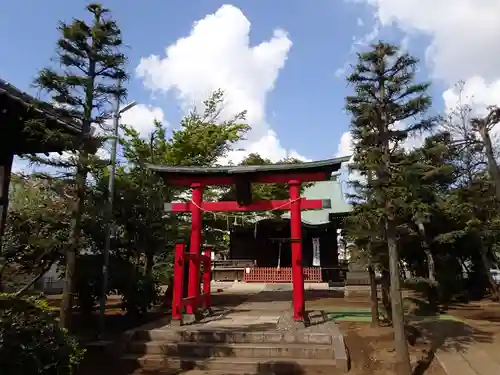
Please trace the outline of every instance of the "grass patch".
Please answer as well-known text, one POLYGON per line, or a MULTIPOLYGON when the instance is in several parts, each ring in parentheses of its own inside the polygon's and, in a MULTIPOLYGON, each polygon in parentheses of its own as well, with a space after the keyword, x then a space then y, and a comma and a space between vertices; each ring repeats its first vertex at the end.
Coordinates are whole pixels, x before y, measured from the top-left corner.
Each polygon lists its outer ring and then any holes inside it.
POLYGON ((344 311, 328 312, 327 317, 328 320, 340 321, 361 322, 371 322, 371 315, 370 311, 352 311, 345 309, 344 311))
MULTIPOLYGON (((356 308, 336 308, 335 311, 326 311, 327 319, 335 321, 356 322, 371 322, 371 314, 370 309, 356 308)), ((414 315, 410 314, 405 316, 405 318, 411 321, 445 320, 448 321, 462 321, 454 316, 446 314, 432 315, 425 316, 423 315, 414 315)), ((383 318, 385 315, 383 311, 380 311, 380 316, 383 318)))

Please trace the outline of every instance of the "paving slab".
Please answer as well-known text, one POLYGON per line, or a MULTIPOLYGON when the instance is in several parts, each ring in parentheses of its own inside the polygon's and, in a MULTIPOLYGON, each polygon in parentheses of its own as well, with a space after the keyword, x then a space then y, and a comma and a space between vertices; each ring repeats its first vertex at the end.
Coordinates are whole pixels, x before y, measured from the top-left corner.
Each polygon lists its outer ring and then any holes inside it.
POLYGON ((424 336, 431 335, 427 338, 433 341, 441 342, 436 352, 436 357, 448 375, 496 375, 500 374, 500 346, 486 332, 478 330, 471 326, 463 322, 456 321, 436 320, 423 323, 427 327, 424 331, 424 336))
MULTIPOLYGON (((463 356, 455 352, 440 350, 436 351, 436 357, 447 374, 452 375, 478 375, 477 373, 470 365, 463 356)), ((490 375, 496 375, 495 373, 490 375)))
POLYGON ((495 375, 500 374, 500 365, 495 362, 487 353, 477 347, 473 345, 461 353, 470 366, 475 370, 478 375, 495 375))
POLYGON ((280 317, 279 315, 271 316, 246 316, 242 314, 228 314, 227 316, 221 319, 208 322, 203 326, 211 328, 216 327, 250 327, 253 325, 257 325, 266 324, 273 325, 271 324, 277 325, 280 317))

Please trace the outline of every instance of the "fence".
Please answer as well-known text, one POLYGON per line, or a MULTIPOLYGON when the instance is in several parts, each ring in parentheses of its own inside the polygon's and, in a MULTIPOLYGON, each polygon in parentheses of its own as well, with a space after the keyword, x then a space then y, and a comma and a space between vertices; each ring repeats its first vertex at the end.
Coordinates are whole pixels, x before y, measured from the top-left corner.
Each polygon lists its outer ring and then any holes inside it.
MULTIPOLYGON (((292 282, 292 267, 286 267, 280 268, 274 267, 257 267, 253 268, 249 268, 244 272, 243 282, 279 283, 285 283, 292 282)), ((321 268, 315 267, 303 267, 304 282, 322 282, 321 268)))

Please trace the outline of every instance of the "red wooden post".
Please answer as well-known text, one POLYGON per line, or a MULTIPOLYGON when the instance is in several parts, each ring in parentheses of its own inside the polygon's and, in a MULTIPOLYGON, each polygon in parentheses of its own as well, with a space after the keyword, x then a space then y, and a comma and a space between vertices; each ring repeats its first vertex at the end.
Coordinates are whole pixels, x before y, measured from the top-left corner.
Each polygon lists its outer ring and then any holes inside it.
POLYGON ((294 180, 289 181, 289 195, 291 202, 290 214, 291 230, 292 271, 293 291, 293 299, 294 321, 304 321, 304 284, 302 260, 302 231, 300 197, 300 190, 301 186, 300 181, 294 180))
POLYGON ((211 291, 211 255, 212 251, 210 247, 205 247, 204 254, 206 258, 204 265, 203 282, 203 292, 205 301, 204 306, 206 308, 210 308, 211 304, 211 295, 210 297, 211 291))
MULTIPOLYGON (((192 199, 191 206, 192 222, 190 242, 190 253, 193 254, 200 255, 202 224, 202 215, 201 208, 203 197, 203 186, 197 183, 191 185, 192 189, 192 199)), ((192 303, 187 306, 187 314, 194 314, 197 312, 200 289, 200 264, 199 259, 194 259, 192 256, 190 260, 189 273, 188 296, 189 297, 193 298, 192 303)))
POLYGON ((173 290, 172 305, 172 319, 180 322, 182 321, 183 305, 183 292, 184 270, 184 257, 185 247, 183 243, 177 243, 175 247, 174 270, 173 290))

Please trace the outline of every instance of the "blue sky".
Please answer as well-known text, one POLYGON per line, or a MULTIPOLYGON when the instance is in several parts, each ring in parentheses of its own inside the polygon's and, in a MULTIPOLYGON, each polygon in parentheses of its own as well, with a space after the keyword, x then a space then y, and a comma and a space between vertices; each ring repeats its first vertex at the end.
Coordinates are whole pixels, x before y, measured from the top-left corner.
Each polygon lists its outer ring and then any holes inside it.
MULTIPOLYGON (((128 85, 130 99, 142 104, 123 117, 125 121, 136 126, 145 133, 152 119, 156 117, 176 127, 185 107, 200 101, 207 92, 218 87, 228 90, 229 110, 248 110, 254 130, 244 148, 275 158, 285 155, 298 155, 312 160, 327 158, 346 152, 345 143, 339 152, 339 143, 347 141, 348 119, 343 110, 344 98, 350 91, 338 70, 354 61, 354 52, 363 48, 363 42, 381 39, 402 43, 412 53, 423 59, 419 78, 433 81, 434 112, 440 112, 456 98, 452 83, 458 79, 465 80, 471 93, 480 96, 481 104, 500 98, 500 70, 491 63, 479 63, 488 57, 486 51, 477 56, 478 45, 488 48, 490 40, 498 40, 500 29, 492 20, 492 36, 479 33, 473 27, 476 20, 486 27, 487 15, 499 8, 497 0, 483 0, 476 8, 471 0, 440 0, 439 6, 428 0, 309 0, 265 0, 227 1, 205 0, 150 0, 142 2, 127 0, 102 1, 112 12, 123 32, 132 77, 128 85), (450 31, 467 33, 459 46, 450 31), (176 44, 180 38, 188 38, 167 56, 165 48, 176 44), (271 41, 256 52, 251 48, 265 41, 271 41), (193 23, 200 20, 198 31, 193 32, 193 23), (159 55, 157 60, 148 60, 149 55, 159 55)), ((56 29, 58 21, 84 17, 86 0, 18 0, 4 3, 0 15, 0 43, 5 46, 0 63, 0 77, 31 93, 36 93, 30 85, 38 70, 50 64, 58 34, 56 29)))

